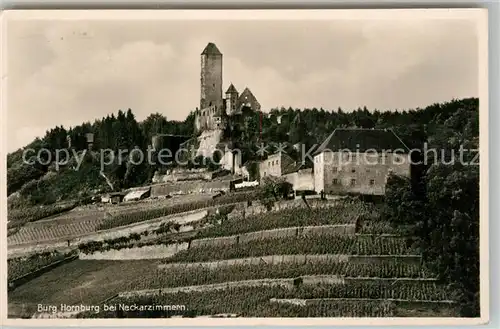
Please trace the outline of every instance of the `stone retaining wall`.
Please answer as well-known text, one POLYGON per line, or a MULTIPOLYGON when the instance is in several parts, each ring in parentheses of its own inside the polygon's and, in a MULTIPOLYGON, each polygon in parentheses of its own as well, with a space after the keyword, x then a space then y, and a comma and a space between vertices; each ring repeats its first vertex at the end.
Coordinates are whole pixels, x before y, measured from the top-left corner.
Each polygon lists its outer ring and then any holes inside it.
POLYGON ((213 269, 236 265, 249 265, 270 264, 274 265, 283 264, 302 264, 309 263, 332 262, 348 262, 360 264, 376 264, 393 263, 397 261, 401 263, 412 264, 421 264, 421 255, 390 256, 382 255, 364 256, 348 255, 330 254, 310 255, 274 255, 224 260, 208 262, 178 263, 161 264, 157 267, 161 269, 178 268, 189 268, 204 267, 213 269))
POLYGON ((188 181, 174 182, 163 184, 157 184, 151 186, 151 197, 155 197, 169 195, 179 193, 183 194, 198 193, 206 193, 216 191, 229 191, 230 185, 230 180, 224 180, 204 181, 200 180, 198 181, 188 181))
POLYGON ((246 287, 278 286, 280 286, 291 289, 296 285, 295 281, 300 278, 303 281, 299 284, 308 285, 317 285, 322 283, 335 284, 345 284, 341 277, 334 275, 318 275, 316 276, 312 275, 310 276, 302 276, 298 278, 274 279, 261 279, 234 281, 221 283, 193 286, 177 287, 171 288, 153 289, 123 292, 118 294, 119 297, 125 297, 148 296, 163 294, 171 294, 181 292, 200 292, 214 290, 222 290, 231 288, 246 287))
POLYGON ((80 253, 80 259, 89 260, 127 260, 150 259, 160 259, 170 257, 176 254, 177 252, 188 249, 188 243, 180 243, 182 244, 162 245, 157 245, 140 247, 128 248, 117 250, 112 250, 99 252, 95 252, 91 254, 80 253))
POLYGON ((135 223, 125 226, 100 231, 77 238, 72 240, 71 243, 76 245, 91 241, 100 241, 108 239, 115 239, 121 237, 130 235, 132 233, 137 233, 139 234, 145 231, 158 229, 162 223, 173 222, 182 225, 203 219, 208 213, 208 209, 204 209, 202 210, 194 210, 189 212, 179 213, 142 222, 135 223))
POLYGON ((278 238, 295 237, 299 238, 302 237, 324 235, 355 235, 355 224, 342 224, 340 225, 308 226, 283 228, 245 233, 239 235, 211 238, 198 239, 192 241, 190 247, 221 246, 226 246, 240 243, 244 243, 257 240, 278 238))
POLYGON ((235 208, 228 216, 229 219, 234 218, 250 216, 268 212, 275 212, 287 209, 291 209, 304 208, 308 206, 312 208, 328 208, 333 207, 340 204, 340 199, 331 199, 323 200, 316 198, 307 199, 307 206, 303 200, 299 198, 300 199, 286 200, 281 200, 276 202, 269 208, 263 204, 259 201, 252 202, 252 205, 246 205, 242 207, 235 208))

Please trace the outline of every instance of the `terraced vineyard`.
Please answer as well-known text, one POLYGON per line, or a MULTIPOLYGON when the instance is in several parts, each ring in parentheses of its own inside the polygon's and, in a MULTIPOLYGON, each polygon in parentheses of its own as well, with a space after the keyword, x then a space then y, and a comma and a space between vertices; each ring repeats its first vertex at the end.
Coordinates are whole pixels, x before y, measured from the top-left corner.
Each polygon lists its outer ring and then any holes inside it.
POLYGON ((255 197, 253 192, 241 192, 222 196, 216 199, 204 200, 196 202, 184 203, 161 208, 137 211, 119 215, 105 221, 99 225, 99 230, 110 229, 116 227, 137 223, 173 214, 195 210, 203 208, 252 200, 255 197))
POLYGON ((279 254, 340 254, 363 255, 411 255, 416 253, 415 249, 408 245, 407 239, 393 237, 382 237, 346 236, 330 237, 332 236, 312 236, 305 238, 288 237, 258 240, 223 247, 217 246, 206 246, 187 249, 166 260, 166 262, 200 262, 204 261, 251 257, 279 254))
POLYGON ((116 223, 114 227, 119 226, 120 218, 125 218, 129 212, 138 213, 148 213, 157 211, 159 209, 174 209, 181 210, 194 203, 207 202, 213 200, 211 195, 186 196, 176 197, 169 199, 152 202, 145 202, 128 205, 111 206, 107 205, 103 206, 102 209, 90 208, 77 209, 49 219, 42 220, 24 225, 14 234, 8 237, 8 246, 23 244, 38 243, 40 242, 69 239, 78 236, 95 232, 103 228, 104 223, 116 223))
POLYGON ((293 278, 306 275, 337 275, 341 277, 366 278, 374 277, 385 278, 401 278, 407 279, 424 278, 432 276, 426 269, 418 265, 404 263, 396 261, 390 264, 362 264, 344 263, 324 261, 325 262, 309 262, 302 264, 268 264, 263 263, 256 265, 247 264, 229 266, 223 269, 203 267, 191 268, 180 268, 158 269, 153 273, 127 286, 123 290, 136 290, 155 289, 196 285, 202 285, 226 282, 256 279, 266 279, 293 278))
POLYGON ((45 225, 27 225, 23 227, 15 234, 8 237, 8 245, 12 245, 48 241, 69 238, 96 231, 100 224, 104 221, 103 214, 101 214, 101 218, 96 218, 89 220, 81 221, 77 221, 73 223, 45 225))
MULTIPOLYGON (((192 247, 162 260, 112 261, 77 260, 54 269, 17 288, 9 294, 9 304, 32 312, 38 303, 74 303, 99 304, 111 297, 106 303, 133 305, 184 305, 185 309, 174 311, 159 309, 142 311, 83 313, 78 317, 143 317, 200 316, 231 313, 239 316, 262 317, 295 317, 300 316, 361 317, 408 316, 420 314, 427 316, 455 316, 454 297, 446 287, 434 279, 434 275, 420 261, 406 262, 402 256, 419 255, 410 240, 403 237, 378 235, 374 233, 396 233, 391 227, 379 221, 374 231, 359 229, 366 234, 324 235, 301 235, 278 238, 266 238, 220 246, 192 247), (264 259, 273 255, 305 256, 301 262, 276 262, 266 263, 264 259), (263 261, 256 263, 231 263, 226 260, 254 257, 263 261), (214 267, 196 262, 213 262, 219 260, 226 265, 214 267), (363 260, 359 263, 341 255, 359 255, 363 260), (248 280, 253 280, 251 286, 244 286, 248 280), (340 257, 321 258, 327 254, 340 257), (377 257, 384 257, 383 263, 377 257)), ((220 237, 269 229, 307 225, 324 225, 354 223, 362 211, 371 212, 370 208, 354 204, 340 205, 341 211, 333 209, 292 209, 241 218, 226 219, 207 229, 197 237, 220 237), (349 212, 349 208, 362 210, 349 212)))
POLYGON ((31 272, 39 269, 43 267, 54 263, 63 259, 69 255, 55 252, 57 253, 49 253, 37 254, 27 257, 8 259, 8 280, 16 279, 31 272))
MULTIPOLYGON (((134 303, 141 305, 186 305, 186 310, 170 311, 154 311, 122 312, 121 316, 130 317, 162 317, 175 315, 194 316, 227 313, 231 313, 246 317, 318 316, 337 317, 374 317, 393 316, 397 309, 396 296, 399 301, 418 300, 414 298, 423 297, 430 301, 446 301, 446 290, 432 284, 402 286, 400 285, 382 286, 378 284, 367 284, 363 283, 358 285, 332 285, 300 286, 294 289, 290 289, 283 287, 239 287, 217 290, 198 292, 182 292, 133 298, 119 297, 113 300, 114 303, 123 303, 127 305, 134 303), (323 305, 300 306, 296 305, 284 306, 271 302, 275 299, 310 299, 308 298, 323 299, 323 305)), ((104 312, 93 316, 104 317, 115 317, 117 312, 104 312)), ((82 314, 82 316, 92 316, 92 314, 82 314)))
POLYGON ((226 236, 256 231, 299 226, 314 226, 336 224, 355 224, 358 216, 355 205, 344 205, 342 206, 327 208, 319 208, 309 209, 305 208, 291 209, 287 209, 277 212, 266 213, 223 221, 220 225, 215 226, 201 232, 198 236, 199 238, 226 236))

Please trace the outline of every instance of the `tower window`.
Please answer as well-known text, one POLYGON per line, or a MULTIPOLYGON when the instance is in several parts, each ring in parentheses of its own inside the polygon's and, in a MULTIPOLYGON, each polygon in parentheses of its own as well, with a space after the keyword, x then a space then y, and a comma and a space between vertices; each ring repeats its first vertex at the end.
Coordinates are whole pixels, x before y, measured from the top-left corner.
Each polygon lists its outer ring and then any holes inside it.
POLYGON ((370 180, 370 185, 374 185, 375 184, 375 180, 373 179, 370 180))
POLYGON ((356 180, 355 179, 351 179, 351 186, 354 186, 356 184, 356 180))

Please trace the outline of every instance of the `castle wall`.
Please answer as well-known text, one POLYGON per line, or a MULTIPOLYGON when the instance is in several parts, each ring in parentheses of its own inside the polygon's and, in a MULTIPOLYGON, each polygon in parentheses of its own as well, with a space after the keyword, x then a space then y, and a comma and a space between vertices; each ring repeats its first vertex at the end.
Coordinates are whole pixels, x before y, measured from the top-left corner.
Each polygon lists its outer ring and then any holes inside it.
POLYGON ((202 109, 196 112, 195 122, 196 126, 195 127, 197 131, 211 130, 214 129, 224 129, 223 114, 223 108, 215 105, 202 109))
POLYGON ((171 182, 164 184, 153 185, 151 188, 151 196, 154 197, 163 196, 171 194, 180 193, 186 194, 193 193, 206 193, 220 191, 229 191, 230 187, 230 180, 223 180, 203 181, 191 181, 171 182))
POLYGON ((217 144, 219 144, 222 139, 223 135, 223 131, 219 129, 211 130, 203 131, 198 138, 199 143, 199 147, 197 151, 196 156, 202 155, 205 157, 211 157, 216 148, 217 144))
POLYGON ((221 166, 225 169, 230 171, 234 171, 235 174, 242 174, 241 153, 236 151, 234 153, 230 150, 226 150, 222 159, 221 160, 221 166))
POLYGON ((152 182, 155 183, 161 183, 182 181, 203 180, 211 180, 214 176, 213 172, 209 172, 207 168, 195 169, 176 168, 164 175, 160 175, 156 172, 152 182))

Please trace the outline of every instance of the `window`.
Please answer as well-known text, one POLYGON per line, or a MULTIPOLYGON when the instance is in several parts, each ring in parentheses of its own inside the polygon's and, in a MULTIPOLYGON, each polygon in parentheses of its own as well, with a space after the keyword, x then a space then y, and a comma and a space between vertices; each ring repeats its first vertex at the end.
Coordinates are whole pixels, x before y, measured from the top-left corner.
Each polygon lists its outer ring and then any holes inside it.
POLYGON ((352 169, 351 172, 354 173, 357 171, 354 169, 352 169))
POLYGON ((337 172, 338 170, 338 168, 337 167, 333 167, 332 170, 333 172, 337 172))
POLYGON ((351 186, 354 186, 356 183, 356 179, 351 179, 351 186))
POLYGON ((375 184, 375 180, 373 179, 370 180, 370 185, 374 185, 375 184))
POLYGON ((333 179, 333 183, 334 185, 338 185, 338 179, 334 178, 336 179, 333 179))

